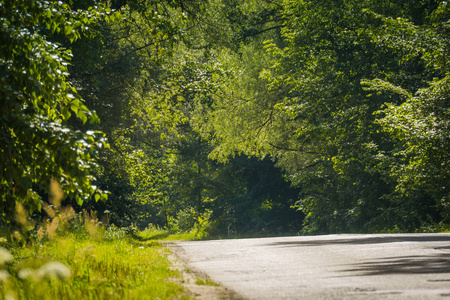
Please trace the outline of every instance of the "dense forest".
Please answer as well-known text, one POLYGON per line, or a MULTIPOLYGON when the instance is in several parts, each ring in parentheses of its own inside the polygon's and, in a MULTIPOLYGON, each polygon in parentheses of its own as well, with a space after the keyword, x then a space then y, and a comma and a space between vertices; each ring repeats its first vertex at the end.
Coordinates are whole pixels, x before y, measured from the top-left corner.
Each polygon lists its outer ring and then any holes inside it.
POLYGON ((92 211, 119 227, 155 225, 177 231, 187 231, 206 224, 210 235, 265 233, 411 232, 449 227, 450 221, 450 3, 432 0, 156 0, 0 0, 0 194, 1 228, 22 233, 35 230, 30 220, 41 220, 52 207, 58 207, 55 184, 63 188, 62 204, 77 211, 92 211))

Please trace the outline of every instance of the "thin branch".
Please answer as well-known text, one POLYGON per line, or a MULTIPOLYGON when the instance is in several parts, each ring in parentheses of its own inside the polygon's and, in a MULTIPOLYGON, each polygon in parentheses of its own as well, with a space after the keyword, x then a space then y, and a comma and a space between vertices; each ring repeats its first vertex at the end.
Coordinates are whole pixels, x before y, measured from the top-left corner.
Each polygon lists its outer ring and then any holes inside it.
POLYGON ((312 164, 306 166, 299 169, 300 171, 308 169, 313 167, 321 163, 326 162, 326 160, 320 160, 312 164))
POLYGON ((256 135, 257 138, 259 136, 262 130, 265 126, 269 124, 269 123, 272 119, 273 117, 274 109, 272 106, 272 109, 270 111, 269 116, 268 116, 266 121, 265 121, 260 125, 256 135))
POLYGON ((254 37, 258 35, 271 30, 278 29, 284 27, 283 25, 275 25, 277 26, 270 27, 254 33, 248 36, 240 38, 239 40, 242 41, 246 38, 250 37, 254 37))
POLYGON ((313 151, 306 151, 302 149, 296 149, 284 147, 275 145, 269 142, 266 142, 272 147, 280 150, 296 152, 300 152, 308 154, 319 155, 323 155, 325 154, 321 153, 313 151))

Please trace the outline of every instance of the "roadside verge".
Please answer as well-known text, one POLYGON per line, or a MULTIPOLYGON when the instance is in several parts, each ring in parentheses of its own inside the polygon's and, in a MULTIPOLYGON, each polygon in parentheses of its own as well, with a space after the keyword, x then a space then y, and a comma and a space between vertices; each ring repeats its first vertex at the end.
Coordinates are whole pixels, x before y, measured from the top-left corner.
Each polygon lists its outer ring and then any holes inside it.
POLYGON ((197 300, 245 300, 233 291, 226 288, 212 281, 207 274, 199 271, 188 266, 188 262, 182 254, 184 250, 173 242, 166 242, 165 245, 169 250, 168 257, 172 264, 172 269, 176 270, 181 274, 182 280, 181 284, 188 292, 188 296, 189 296, 197 300))

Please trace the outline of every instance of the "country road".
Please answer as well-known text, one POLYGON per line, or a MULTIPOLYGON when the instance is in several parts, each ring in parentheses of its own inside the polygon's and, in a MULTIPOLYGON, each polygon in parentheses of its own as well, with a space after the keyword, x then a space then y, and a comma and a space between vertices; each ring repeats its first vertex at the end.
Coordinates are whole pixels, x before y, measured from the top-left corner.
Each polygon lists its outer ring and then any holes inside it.
POLYGON ((211 279, 232 290, 245 299, 450 299, 450 234, 380 234, 376 235, 335 235, 223 240, 183 242, 176 243, 178 254, 187 262, 189 267, 208 274, 211 279))

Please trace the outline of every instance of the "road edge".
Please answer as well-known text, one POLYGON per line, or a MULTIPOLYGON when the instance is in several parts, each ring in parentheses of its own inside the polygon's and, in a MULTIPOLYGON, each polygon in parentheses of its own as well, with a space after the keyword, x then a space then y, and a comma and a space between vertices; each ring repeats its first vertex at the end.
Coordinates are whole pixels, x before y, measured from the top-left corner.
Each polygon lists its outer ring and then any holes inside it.
POLYGON ((183 255, 184 249, 175 242, 168 242, 164 245, 171 251, 168 257, 172 264, 172 268, 180 273, 182 277, 181 285, 188 291, 188 296, 192 297, 197 300, 211 300, 215 299, 220 300, 244 300, 244 298, 233 291, 221 285, 213 280, 205 273, 189 265, 189 262, 185 255, 183 255), (196 284, 199 280, 203 282, 209 282, 213 283, 212 285, 208 284, 196 284))

